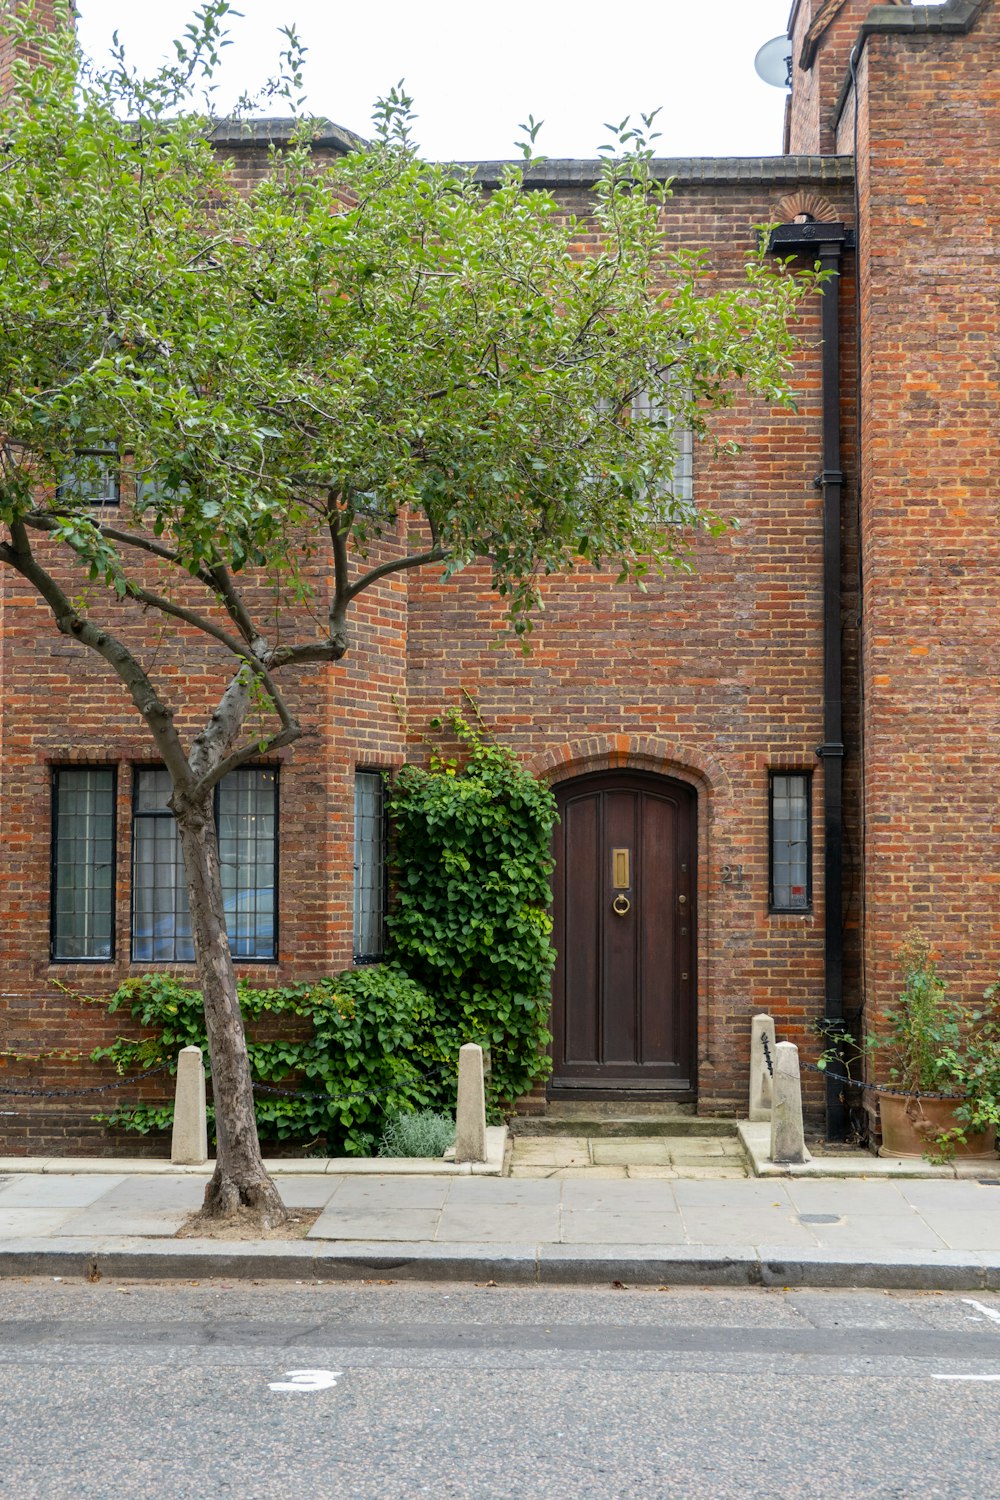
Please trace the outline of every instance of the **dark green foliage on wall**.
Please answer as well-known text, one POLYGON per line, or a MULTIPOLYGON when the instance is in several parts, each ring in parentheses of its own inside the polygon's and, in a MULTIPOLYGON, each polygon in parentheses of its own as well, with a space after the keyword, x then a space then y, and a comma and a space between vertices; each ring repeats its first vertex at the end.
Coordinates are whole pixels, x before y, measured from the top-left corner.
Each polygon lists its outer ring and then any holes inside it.
POLYGON ((391 952, 396 961, 436 997, 438 1039, 445 1052, 455 1051, 463 1041, 476 1040, 491 1050, 490 1092, 494 1103, 509 1104, 547 1076, 551 971, 555 960, 549 913, 552 833, 557 817, 554 794, 520 764, 511 750, 488 741, 454 710, 447 718, 466 752, 462 765, 435 757, 428 770, 406 764, 390 789, 395 890, 390 920, 391 952))
MULTIPOLYGON (((256 1092, 257 1125, 262 1139, 284 1144, 315 1145, 318 1154, 370 1155, 388 1119, 403 1110, 455 1109, 455 1064, 436 1047, 435 1007, 431 996, 398 966, 387 964, 349 971, 319 982, 259 991, 241 982, 240 1000, 247 1027, 251 1071, 254 1081, 281 1092, 256 1092)), ((169 1059, 174 1066, 179 1049, 193 1044, 207 1049, 200 993, 166 974, 151 974, 122 984, 107 1004, 111 1012, 123 1009, 156 1034, 138 1042, 121 1039, 92 1055, 113 1060, 121 1072, 133 1072, 169 1059)), ((173 1102, 124 1108, 105 1118, 107 1123, 142 1132, 171 1127, 173 1102)))

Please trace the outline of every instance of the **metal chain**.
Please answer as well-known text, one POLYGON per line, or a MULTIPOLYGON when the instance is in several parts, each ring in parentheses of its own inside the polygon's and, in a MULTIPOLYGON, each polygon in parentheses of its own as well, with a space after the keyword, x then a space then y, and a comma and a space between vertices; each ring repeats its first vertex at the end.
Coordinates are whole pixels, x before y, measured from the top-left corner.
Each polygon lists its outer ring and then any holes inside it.
POLYGON ((430 1073, 421 1075, 416 1078, 401 1081, 387 1088, 376 1090, 370 1089, 337 1096, 332 1096, 322 1091, 298 1091, 286 1090, 256 1082, 252 1084, 254 1092, 275 1095, 295 1100, 321 1100, 329 1104, 335 1104, 363 1098, 374 1099, 387 1097, 404 1085, 419 1082, 428 1082, 454 1070, 443 1065, 430 1073))
POLYGON ((761 1030, 761 1041, 763 1048, 767 1067, 769 1075, 773 1078, 773 1067, 772 1060, 768 1043, 767 1034, 761 1030))
MULTIPOLYGON (((911 1092, 892 1085, 881 1085, 870 1083, 844 1075, 805 1061, 799 1065, 810 1071, 818 1072, 826 1078, 858 1088, 864 1091, 900 1096, 911 1092)), ((967 1098, 964 1094, 922 1091, 915 1091, 914 1097, 927 1099, 960 1100, 967 1098)), ((769 1074, 773 1077, 773 1066, 766 1033, 762 1031, 760 1037, 769 1074)))
MULTIPOLYGON (((406 1084, 431 1081, 453 1070, 443 1065, 430 1073, 406 1080, 384 1089, 370 1089, 334 1096, 322 1091, 298 1091, 278 1088, 256 1082, 252 1084, 254 1092, 275 1095, 295 1100, 322 1100, 331 1105, 364 1098, 370 1099, 387 1097, 406 1084)), ((103 1093, 121 1089, 168 1070, 173 1064, 164 1062, 134 1077, 122 1079, 106 1085, 57 1090, 14 1089, 0 1088, 0 1096, 11 1097, 42 1098, 72 1097, 103 1093)))
POLYGON ((966 1099, 969 1095, 963 1094, 919 1090, 915 1091, 901 1089, 898 1085, 878 1085, 849 1077, 807 1062, 801 1065, 810 1071, 819 1072, 824 1076, 838 1082, 845 1083, 865 1091, 899 1096, 903 1094, 925 1099, 958 1100, 966 1099))
POLYGON ((71 1089, 53 1090, 14 1089, 0 1088, 0 1096, 15 1097, 48 1098, 68 1097, 104 1093, 120 1089, 143 1081, 147 1078, 168 1070, 171 1066, 169 1061, 143 1071, 144 1073, 135 1077, 123 1079, 105 1085, 71 1089))

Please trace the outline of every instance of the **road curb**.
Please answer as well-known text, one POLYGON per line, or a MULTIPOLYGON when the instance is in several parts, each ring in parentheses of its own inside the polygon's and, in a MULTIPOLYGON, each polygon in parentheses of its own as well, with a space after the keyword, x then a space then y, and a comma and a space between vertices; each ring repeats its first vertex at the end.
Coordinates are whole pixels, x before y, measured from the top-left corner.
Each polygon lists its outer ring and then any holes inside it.
POLYGON ((777 1247, 627 1247, 617 1246, 425 1244, 374 1242, 230 1242, 124 1240, 99 1242, 50 1240, 0 1242, 0 1278, 53 1276, 99 1280, 287 1280, 320 1282, 382 1278, 398 1281, 492 1281, 500 1285, 663 1286, 792 1287, 946 1291, 1000 1291, 1000 1253, 929 1252, 918 1258, 862 1253, 838 1255, 777 1247))

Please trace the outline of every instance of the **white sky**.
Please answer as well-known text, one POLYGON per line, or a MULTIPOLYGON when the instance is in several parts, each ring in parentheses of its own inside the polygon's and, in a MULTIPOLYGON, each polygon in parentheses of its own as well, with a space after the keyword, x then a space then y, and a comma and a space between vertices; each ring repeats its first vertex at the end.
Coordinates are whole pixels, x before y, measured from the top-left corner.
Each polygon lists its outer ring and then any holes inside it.
MULTIPOLYGON (((266 79, 281 46, 277 26, 293 23, 309 49, 305 79, 312 111, 366 135, 373 101, 402 77, 419 113, 416 134, 425 156, 447 159, 510 158, 528 112, 546 122, 537 147, 549 156, 593 157, 604 138, 603 123, 660 106, 658 155, 780 155, 785 91, 762 83, 753 71, 753 55, 766 40, 785 31, 792 0, 666 0, 619 11, 612 0, 500 0, 489 6, 475 0, 283 0, 236 0, 244 18, 234 21, 217 108, 266 79)), ((166 56, 196 7, 192 0, 78 0, 80 37, 87 52, 103 57, 116 26, 135 64, 149 68, 166 56)))

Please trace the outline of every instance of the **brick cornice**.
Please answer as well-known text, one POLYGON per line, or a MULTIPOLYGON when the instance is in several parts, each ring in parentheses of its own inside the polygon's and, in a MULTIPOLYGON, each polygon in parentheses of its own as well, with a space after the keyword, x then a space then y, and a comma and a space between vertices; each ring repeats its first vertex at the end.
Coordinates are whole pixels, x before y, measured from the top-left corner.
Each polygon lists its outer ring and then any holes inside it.
MULTIPOLYGON (((727 185, 808 186, 853 182, 853 160, 850 156, 785 155, 770 157, 696 157, 655 159, 649 164, 656 180, 670 179, 680 186, 727 185)), ((606 164, 601 159, 553 159, 533 165, 524 173, 527 186, 542 188, 575 187, 592 188, 606 164)), ((498 184, 506 162, 468 162, 461 165, 474 167, 476 181, 486 186, 498 184)))

